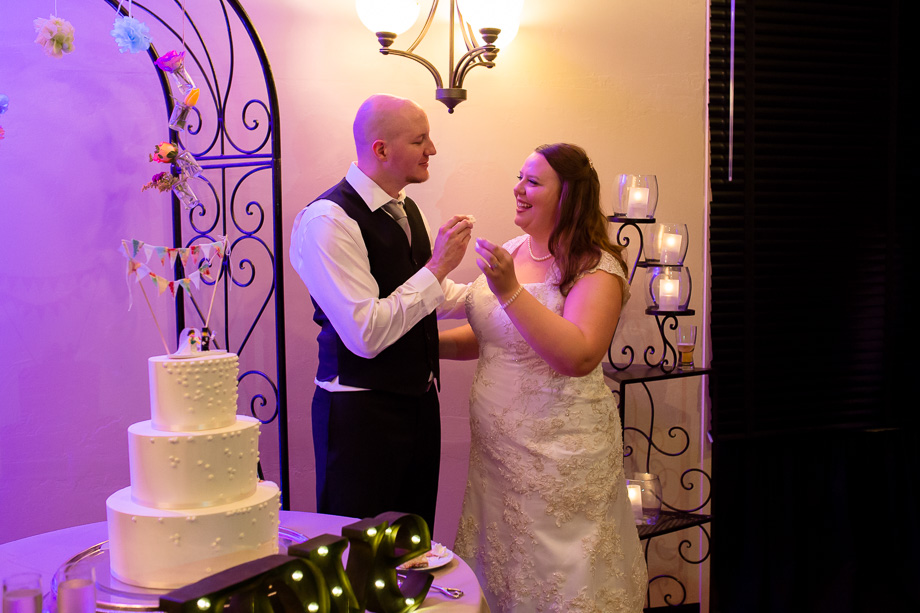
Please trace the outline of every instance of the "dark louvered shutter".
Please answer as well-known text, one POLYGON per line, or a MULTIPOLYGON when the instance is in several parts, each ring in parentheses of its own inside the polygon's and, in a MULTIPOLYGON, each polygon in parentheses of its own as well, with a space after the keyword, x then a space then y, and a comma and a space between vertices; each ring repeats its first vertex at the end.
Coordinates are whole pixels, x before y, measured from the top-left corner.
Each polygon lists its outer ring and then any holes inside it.
POLYGON ((711 174, 712 338, 718 436, 734 438, 827 428, 859 428, 898 424, 906 410, 896 391, 905 387, 904 348, 917 345, 917 334, 906 326, 899 307, 910 284, 902 246, 908 231, 897 205, 908 181, 906 120, 899 116, 899 75, 909 69, 899 63, 898 0, 840 0, 835 2, 739 0, 735 3, 734 149, 732 181, 728 182, 730 0, 712 1, 710 111, 712 156, 711 174))

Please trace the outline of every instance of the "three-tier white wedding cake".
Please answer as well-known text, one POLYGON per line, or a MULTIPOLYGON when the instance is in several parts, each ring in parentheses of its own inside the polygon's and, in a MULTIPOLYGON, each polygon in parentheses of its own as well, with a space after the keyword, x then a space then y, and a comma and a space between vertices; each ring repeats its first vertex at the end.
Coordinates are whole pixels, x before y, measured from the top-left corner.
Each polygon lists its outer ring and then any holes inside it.
POLYGON ((157 356, 149 359, 151 419, 131 425, 128 430, 131 485, 114 493, 106 500, 111 574, 122 582, 147 588, 174 589, 239 564, 278 552, 279 496, 277 484, 257 480, 259 420, 236 415, 239 360, 236 354, 219 351, 204 351, 185 356, 157 356))

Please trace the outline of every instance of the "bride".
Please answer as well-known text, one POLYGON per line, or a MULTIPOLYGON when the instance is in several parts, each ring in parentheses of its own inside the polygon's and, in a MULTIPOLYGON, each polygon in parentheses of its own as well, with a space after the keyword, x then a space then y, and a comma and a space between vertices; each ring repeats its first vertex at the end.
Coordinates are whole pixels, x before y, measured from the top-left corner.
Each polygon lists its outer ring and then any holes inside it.
POLYGON ((483 273, 472 285, 466 303, 469 325, 440 333, 442 359, 479 359, 470 397, 471 439, 470 467, 455 551, 475 570, 493 611, 613 612, 642 611, 648 577, 626 490, 620 420, 610 391, 604 383, 600 363, 613 337, 620 311, 629 295, 621 249, 609 242, 606 219, 599 206, 599 179, 584 150, 570 143, 540 146, 526 158, 514 189, 516 203, 515 224, 527 233, 498 246, 484 239, 477 240, 478 265, 483 273))

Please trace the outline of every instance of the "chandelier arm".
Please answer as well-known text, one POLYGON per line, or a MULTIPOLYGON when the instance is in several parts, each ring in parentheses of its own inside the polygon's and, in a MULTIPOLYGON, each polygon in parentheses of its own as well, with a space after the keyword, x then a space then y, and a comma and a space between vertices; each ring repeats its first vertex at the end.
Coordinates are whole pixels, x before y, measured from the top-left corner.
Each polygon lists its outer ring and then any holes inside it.
POLYGON ((453 87, 462 87, 463 82, 468 72, 473 68, 480 66, 491 68, 495 66, 494 61, 484 61, 479 56, 497 50, 493 48, 479 47, 470 51, 461 58, 454 75, 453 87))
POLYGON ((441 76, 435 66, 430 62, 421 56, 405 51, 385 48, 381 48, 380 52, 385 55, 395 55, 411 59, 421 64, 427 68, 434 78, 438 89, 443 87, 443 82, 441 76))
POLYGON ((414 42, 407 48, 406 52, 411 54, 424 38, 427 34, 430 27, 433 21, 439 0, 433 0, 431 9, 424 25, 414 42))
POLYGON ((460 16, 460 30, 463 37, 466 48, 469 51, 479 46, 479 45, 471 25, 464 19, 459 4, 457 8, 458 15, 460 16))

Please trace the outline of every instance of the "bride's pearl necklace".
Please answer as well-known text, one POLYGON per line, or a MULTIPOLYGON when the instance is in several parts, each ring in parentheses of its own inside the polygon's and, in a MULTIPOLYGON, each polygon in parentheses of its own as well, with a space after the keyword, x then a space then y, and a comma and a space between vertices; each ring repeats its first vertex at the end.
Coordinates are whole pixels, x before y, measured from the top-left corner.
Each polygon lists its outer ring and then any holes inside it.
POLYGON ((531 237, 528 235, 527 241, 528 249, 530 256, 534 261, 539 262, 545 261, 553 257, 552 252, 544 256, 540 257, 535 256, 532 250, 531 241, 531 237))

